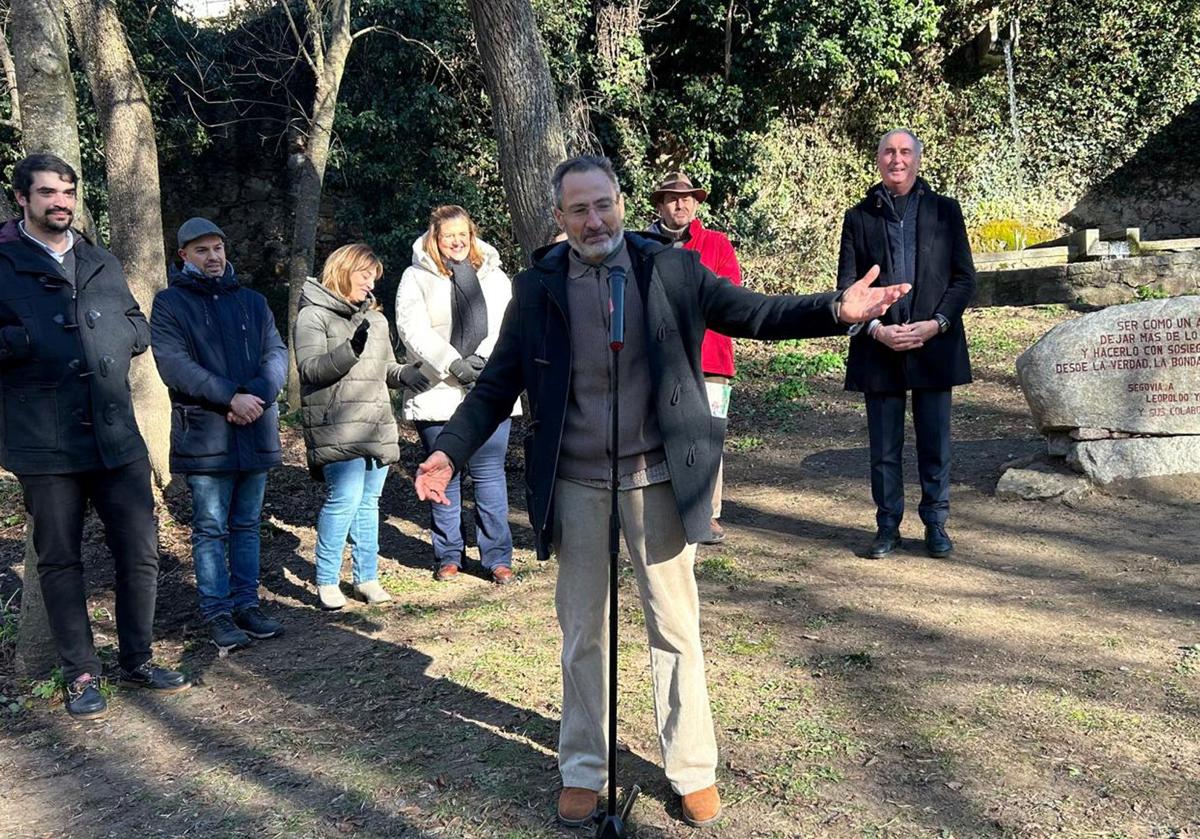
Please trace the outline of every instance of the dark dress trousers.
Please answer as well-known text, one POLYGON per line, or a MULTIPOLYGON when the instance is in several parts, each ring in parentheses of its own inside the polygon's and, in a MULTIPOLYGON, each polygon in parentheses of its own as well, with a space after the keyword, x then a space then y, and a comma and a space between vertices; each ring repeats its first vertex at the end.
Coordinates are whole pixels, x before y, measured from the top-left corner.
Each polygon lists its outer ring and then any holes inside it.
MULTIPOLYGON (((919 513, 925 524, 945 523, 949 509, 950 429, 950 388, 972 381, 962 316, 974 293, 975 273, 962 212, 955 200, 936 194, 923 179, 918 178, 909 201, 916 201, 915 272, 911 278, 914 287, 905 300, 891 308, 880 321, 886 325, 930 320, 941 314, 949 326, 917 350, 895 352, 868 334, 866 327, 851 339, 845 389, 865 393, 867 409, 873 495, 879 527, 899 527, 904 508, 901 460, 906 393, 911 391, 922 497, 919 513)), ((845 289, 874 265, 880 265, 880 286, 904 282, 903 238, 896 235, 899 219, 881 184, 877 184, 844 217, 838 268, 838 287, 845 289)))

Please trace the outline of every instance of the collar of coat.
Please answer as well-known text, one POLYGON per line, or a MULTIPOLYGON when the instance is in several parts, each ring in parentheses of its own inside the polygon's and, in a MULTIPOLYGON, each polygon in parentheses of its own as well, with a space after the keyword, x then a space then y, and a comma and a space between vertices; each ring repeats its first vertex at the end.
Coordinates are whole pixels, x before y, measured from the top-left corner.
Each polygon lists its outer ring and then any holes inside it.
MULTIPOLYGON (((543 247, 534 252, 532 270, 539 274, 542 283, 563 312, 567 311, 566 283, 570 267, 570 245, 566 242, 557 242, 543 247)), ((624 239, 633 268, 634 276, 644 299, 654 257, 660 253, 673 250, 673 246, 661 237, 625 231, 624 239)))
MULTIPOLYGON (((869 189, 862 202, 875 212, 881 212, 887 201, 887 192, 882 182, 878 182, 869 189)), ((917 176, 910 194, 916 193, 921 195, 934 194, 932 189, 923 178, 917 176)))
POLYGON ((313 277, 307 277, 301 292, 300 307, 313 306, 324 309, 344 318, 353 318, 359 315, 364 315, 378 308, 375 298, 371 296, 359 304, 354 304, 324 286, 320 281, 313 277))
MULTIPOLYGON (((569 260, 570 244, 564 241, 544 246, 533 253, 532 266, 541 271, 566 275, 569 260)), ((658 253, 670 249, 670 242, 664 237, 651 233, 635 233, 625 230, 624 237, 632 260, 636 263, 641 259, 651 258, 658 253)))
MULTIPOLYGON (((0 226, 0 253, 11 263, 14 270, 24 273, 61 277, 61 266, 44 250, 25 240, 17 224, 20 219, 13 219, 0 226)), ((88 279, 104 264, 105 252, 97 246, 81 231, 73 228, 75 239, 76 276, 88 279)))
POLYGON ((240 286, 233 264, 227 262, 224 274, 218 278, 212 278, 192 270, 187 270, 186 265, 181 267, 173 264, 169 268, 168 282, 169 286, 183 288, 193 292, 205 294, 222 293, 231 293, 237 291, 240 286))

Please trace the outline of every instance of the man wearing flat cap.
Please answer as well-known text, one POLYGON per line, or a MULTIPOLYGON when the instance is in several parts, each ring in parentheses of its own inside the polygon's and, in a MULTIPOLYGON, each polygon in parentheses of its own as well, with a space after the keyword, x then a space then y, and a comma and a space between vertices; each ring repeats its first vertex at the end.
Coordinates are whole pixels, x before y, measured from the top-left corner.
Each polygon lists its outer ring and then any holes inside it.
MULTIPOLYGON (((725 234, 704 227, 697 215, 698 206, 706 200, 708 192, 691 181, 684 172, 672 172, 663 179, 651 195, 651 202, 658 216, 648 231, 670 239, 676 247, 697 252, 702 265, 718 276, 740 286, 742 282, 740 269, 733 245, 725 234)), ((704 335, 701 352, 701 363, 712 415, 727 420, 734 372, 733 341, 727 336, 708 330, 704 335)), ((712 534, 704 544, 717 544, 726 537, 720 525, 723 487, 723 460, 719 464, 712 500, 712 534)))
POLYGON ((191 218, 180 227, 177 237, 181 266, 169 269, 169 287, 156 295, 150 320, 153 356, 172 399, 170 471, 184 475, 192 492, 193 514, 191 539, 201 614, 214 644, 225 651, 280 634, 282 625, 262 613, 258 599, 261 508, 269 469, 282 463, 276 400, 286 378, 287 353, 264 296, 240 285, 232 264, 226 260, 224 232, 209 219, 191 218))

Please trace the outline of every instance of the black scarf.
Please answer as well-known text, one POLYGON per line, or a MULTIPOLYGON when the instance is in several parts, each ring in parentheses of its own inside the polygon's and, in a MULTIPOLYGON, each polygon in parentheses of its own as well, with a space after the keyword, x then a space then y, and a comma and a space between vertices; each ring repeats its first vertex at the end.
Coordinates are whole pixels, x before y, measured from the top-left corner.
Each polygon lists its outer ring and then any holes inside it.
POLYGON ((459 354, 464 357, 474 354, 479 345, 487 337, 487 308, 477 273, 468 259, 458 262, 447 260, 451 273, 451 320, 450 343, 459 354))

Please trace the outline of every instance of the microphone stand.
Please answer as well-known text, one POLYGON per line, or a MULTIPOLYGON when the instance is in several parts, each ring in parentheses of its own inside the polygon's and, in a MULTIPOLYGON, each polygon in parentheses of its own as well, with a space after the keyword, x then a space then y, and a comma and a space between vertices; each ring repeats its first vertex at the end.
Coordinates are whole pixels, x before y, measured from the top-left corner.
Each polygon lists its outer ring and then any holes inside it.
POLYGON ((617 688, 618 666, 618 581, 620 528, 619 495, 619 354, 624 344, 624 301, 626 274, 623 268, 615 267, 609 273, 610 291, 611 411, 611 453, 609 539, 609 621, 608 770, 609 790, 606 815, 598 816, 597 839, 622 839, 626 836, 624 824, 640 791, 639 785, 633 785, 618 814, 617 799, 617 688))

